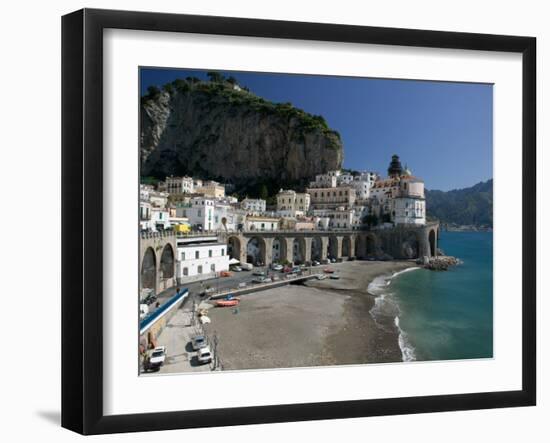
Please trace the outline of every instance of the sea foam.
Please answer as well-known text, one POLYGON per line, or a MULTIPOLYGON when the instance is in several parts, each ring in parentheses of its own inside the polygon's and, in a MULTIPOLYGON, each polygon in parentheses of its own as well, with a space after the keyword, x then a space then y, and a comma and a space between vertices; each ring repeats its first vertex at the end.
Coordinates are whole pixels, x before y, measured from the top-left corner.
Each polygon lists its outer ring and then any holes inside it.
POLYGON ((401 313, 398 303, 392 295, 388 288, 393 278, 404 273, 420 269, 420 267, 412 267, 394 273, 391 275, 384 275, 376 277, 368 286, 367 292, 375 297, 374 304, 369 312, 378 326, 386 330, 390 327, 392 318, 394 326, 398 329, 398 342, 402 355, 402 361, 413 361, 416 359, 414 346, 411 343, 405 331, 403 331, 399 324, 399 317, 401 313))

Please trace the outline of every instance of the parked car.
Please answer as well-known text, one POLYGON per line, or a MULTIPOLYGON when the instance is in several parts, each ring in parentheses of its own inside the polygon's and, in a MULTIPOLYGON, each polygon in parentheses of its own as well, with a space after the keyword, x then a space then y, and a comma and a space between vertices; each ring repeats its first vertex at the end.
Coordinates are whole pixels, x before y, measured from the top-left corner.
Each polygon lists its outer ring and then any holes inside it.
POLYGON ((324 268, 324 273, 329 274, 331 274, 335 272, 334 269, 330 268, 324 268))
POLYGON ((144 363, 145 370, 159 370, 163 365, 165 361, 166 355, 166 348, 163 346, 158 346, 151 351, 147 356, 144 363))
POLYGON ((245 288, 247 285, 247 283, 245 282, 241 282, 238 284, 238 288, 245 288))
POLYGON ((332 263, 336 263, 336 259, 335 258, 331 258, 330 261, 332 263))
POLYGON ((197 359, 200 365, 201 364, 206 364, 211 362, 212 360, 212 354, 209 346, 204 347, 198 350, 197 359))
POLYGON ((266 283, 271 281, 271 279, 267 277, 263 276, 260 276, 255 278, 251 281, 254 283, 266 283))
POLYGON ((253 265, 249 263, 241 263, 240 267, 245 271, 251 271, 253 269, 253 265))
POLYGON ((293 267, 291 272, 296 274, 297 273, 301 272, 301 268, 300 266, 297 266, 293 267))
POLYGON ((319 261, 315 260, 312 262, 312 266, 320 266, 321 263, 319 261))
POLYGON ((232 273, 228 271, 221 271, 220 273, 220 277, 231 277, 232 275, 232 273))
POLYGON ((193 350, 198 350, 203 348, 207 346, 208 345, 206 337, 202 335, 197 335, 192 338, 192 344, 193 350))
POLYGON ((288 273, 292 272, 292 267, 288 266, 285 266, 282 271, 284 273, 288 273))
POLYGON ((239 266, 233 266, 231 269, 232 271, 237 272, 241 272, 244 270, 239 266))
POLYGON ((327 278, 327 276, 323 274, 318 274, 316 278, 318 279, 316 280, 323 280, 327 278))
POLYGON ((336 273, 334 273, 330 275, 329 278, 332 279, 340 279, 340 275, 336 273))
POLYGON ((265 276, 265 272, 263 270, 257 269, 258 270, 254 270, 253 273, 254 276, 265 276))
POLYGON ((275 271, 281 271, 283 270, 283 266, 280 264, 279 264, 276 263, 272 264, 271 268, 275 271))

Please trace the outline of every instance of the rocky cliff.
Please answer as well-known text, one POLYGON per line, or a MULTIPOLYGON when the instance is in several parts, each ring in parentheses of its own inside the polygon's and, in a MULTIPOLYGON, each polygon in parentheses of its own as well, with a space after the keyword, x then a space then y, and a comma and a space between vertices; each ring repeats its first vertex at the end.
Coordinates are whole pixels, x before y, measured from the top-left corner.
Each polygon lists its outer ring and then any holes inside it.
POLYGON ((343 149, 339 134, 330 129, 322 117, 309 114, 294 107, 290 103, 280 104, 271 103, 228 81, 205 82, 189 78, 165 85, 162 90, 149 87, 149 93, 141 98, 141 175, 163 178, 167 175, 191 175, 196 177, 222 180, 237 185, 256 183, 269 183, 271 188, 288 184, 300 184, 317 174, 342 167, 343 149))

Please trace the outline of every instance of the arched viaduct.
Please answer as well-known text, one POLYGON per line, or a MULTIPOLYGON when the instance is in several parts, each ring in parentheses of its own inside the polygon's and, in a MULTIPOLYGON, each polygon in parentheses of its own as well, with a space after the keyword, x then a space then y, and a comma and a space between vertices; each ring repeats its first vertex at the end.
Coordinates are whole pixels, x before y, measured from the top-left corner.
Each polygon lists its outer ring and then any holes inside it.
MULTIPOLYGON (((426 256, 431 257, 437 255, 439 232, 439 223, 430 223, 420 227, 399 227, 368 231, 260 231, 224 232, 219 234, 221 241, 228 243, 228 254, 243 263, 247 263, 269 265, 274 262, 305 263, 315 260, 319 261, 329 258, 346 260, 352 258, 365 259, 370 257, 378 258, 410 259, 426 256)), ((140 251, 140 289, 152 289, 156 294, 176 284, 177 240, 173 232, 142 233, 139 247, 140 251)))
POLYGON ((160 292, 175 285, 176 281, 176 266, 177 248, 176 235, 172 232, 159 232, 155 233, 145 233, 141 234, 139 247, 140 251, 140 290, 145 289, 151 289, 156 293, 160 292))
POLYGON ((230 232, 221 234, 228 245, 228 252, 231 257, 243 262, 268 265, 275 262, 303 263, 330 258, 345 260, 351 258, 381 258, 410 259, 425 256, 431 257, 437 255, 437 243, 439 235, 439 223, 431 223, 420 227, 397 227, 390 229, 386 229, 367 231, 256 231, 230 232))

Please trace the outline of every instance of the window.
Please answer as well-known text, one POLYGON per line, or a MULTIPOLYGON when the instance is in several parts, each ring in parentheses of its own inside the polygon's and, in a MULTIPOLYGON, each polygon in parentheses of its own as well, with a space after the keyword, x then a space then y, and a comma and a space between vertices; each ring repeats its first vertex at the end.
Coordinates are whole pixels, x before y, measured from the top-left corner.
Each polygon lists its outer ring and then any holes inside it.
POLYGON ((195 251, 195 259, 199 259, 199 251, 197 251, 199 250, 195 251))
POLYGON ((225 254, 225 250, 223 247, 221 250, 221 256, 224 256, 225 254))
POLYGON ((212 257, 212 250, 209 250, 208 252, 208 256, 211 257, 212 257))
POLYGON ((181 255, 181 260, 184 261, 185 259, 185 252, 182 252, 181 255))
POLYGON ((211 271, 214 272, 216 271, 215 264, 211 264, 211 271))
POLYGON ((261 229, 264 230, 265 228, 265 224, 263 223, 261 223, 261 229))
POLYGON ((188 276, 188 269, 189 268, 185 267, 183 269, 183 274, 184 276, 188 276))
POLYGON ((199 208, 198 213, 198 217, 201 217, 202 216, 202 212, 199 208))
POLYGON ((199 265, 197 269, 198 274, 202 274, 203 273, 203 269, 202 265, 199 265))

